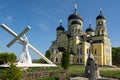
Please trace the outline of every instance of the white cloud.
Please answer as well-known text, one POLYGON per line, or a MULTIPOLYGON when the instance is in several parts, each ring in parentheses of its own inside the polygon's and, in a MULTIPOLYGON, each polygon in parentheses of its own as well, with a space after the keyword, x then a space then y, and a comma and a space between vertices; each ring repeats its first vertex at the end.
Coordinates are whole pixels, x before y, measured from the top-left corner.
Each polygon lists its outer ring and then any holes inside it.
POLYGON ((13 20, 12 16, 9 16, 5 18, 4 21, 7 22, 11 23, 13 20))

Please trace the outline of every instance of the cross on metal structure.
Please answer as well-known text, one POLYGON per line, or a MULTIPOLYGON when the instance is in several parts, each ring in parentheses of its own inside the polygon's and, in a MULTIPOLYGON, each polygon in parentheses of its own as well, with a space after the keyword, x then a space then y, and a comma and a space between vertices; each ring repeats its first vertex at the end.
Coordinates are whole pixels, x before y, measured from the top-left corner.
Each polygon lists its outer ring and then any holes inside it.
POLYGON ((9 47, 13 45, 17 40, 20 41, 21 44, 23 44, 23 53, 21 55, 22 57, 21 58, 25 57, 23 58, 27 60, 25 61, 26 60, 22 60, 26 63, 23 63, 19 61, 16 66, 21 67, 44 67, 48 66, 49 68, 49 66, 54 67, 56 67, 56 65, 48 59, 40 52, 29 43, 27 38, 25 35, 25 39, 22 37, 25 33, 31 29, 28 25, 20 34, 17 34, 12 30, 4 24, 1 24, 0 26, 14 37, 14 39, 6 45, 8 46, 6 47, 9 47), (28 51, 28 48, 30 48, 33 52, 37 54, 49 64, 42 64, 32 63, 32 61, 28 51), (27 55, 27 59, 24 55, 24 54, 27 55))

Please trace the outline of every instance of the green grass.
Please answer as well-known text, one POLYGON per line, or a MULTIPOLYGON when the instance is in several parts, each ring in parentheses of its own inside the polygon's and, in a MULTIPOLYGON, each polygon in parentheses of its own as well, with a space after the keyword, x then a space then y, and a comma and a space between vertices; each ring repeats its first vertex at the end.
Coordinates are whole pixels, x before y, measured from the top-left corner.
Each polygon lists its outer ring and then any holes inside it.
MULTIPOLYGON (((75 77, 84 76, 84 74, 85 66, 77 65, 73 65, 75 66, 70 66, 68 70, 66 70, 70 73, 68 75, 64 76, 63 75, 63 74, 58 75, 54 75, 54 73, 52 76, 40 77, 36 77, 35 80, 58 80, 59 77, 68 77, 66 78, 71 77, 75 77)), ((29 68, 27 72, 43 71, 47 72, 60 71, 58 72, 63 71, 65 71, 60 67, 62 66, 57 66, 59 67, 52 67, 40 68, 42 67, 38 68, 34 67, 36 68, 29 68)), ((105 70, 101 69, 103 70, 100 70, 100 75, 104 77, 110 77, 120 79, 120 70, 115 71, 113 70, 108 70, 110 71, 105 70)), ((112 68, 110 67, 106 66, 108 67, 104 66, 100 66, 100 68, 112 68)), ((1 69, 0 72, 2 73, 1 69)))
POLYGON ((48 76, 50 77, 46 77, 35 79, 36 80, 58 80, 59 78, 59 76, 48 76))
POLYGON ((84 76, 84 66, 70 66, 68 70, 70 71, 70 77, 83 76, 84 76))
POLYGON ((111 77, 120 79, 120 71, 100 71, 100 75, 106 77, 111 77))
MULTIPOLYGON (((68 70, 66 70, 70 72, 69 73, 68 77, 73 77, 84 76, 84 72, 85 66, 77 65, 73 66, 70 66, 68 70)), ((120 71, 112 71, 108 70, 110 71, 100 71, 100 75, 106 77, 111 77, 119 79, 120 77, 120 71)), ((57 67, 52 68, 54 67, 50 68, 51 67, 42 68, 30 68, 29 71, 46 71, 51 72, 55 70, 60 71, 64 70, 60 67, 62 66, 59 66, 57 67)), ((35 80, 44 80, 42 79, 47 80, 55 80, 59 78, 60 77, 62 76, 57 75, 59 76, 52 76, 44 78, 45 77, 41 78, 35 80)), ((106 66, 100 66, 100 68, 110 68, 112 67, 106 66)))

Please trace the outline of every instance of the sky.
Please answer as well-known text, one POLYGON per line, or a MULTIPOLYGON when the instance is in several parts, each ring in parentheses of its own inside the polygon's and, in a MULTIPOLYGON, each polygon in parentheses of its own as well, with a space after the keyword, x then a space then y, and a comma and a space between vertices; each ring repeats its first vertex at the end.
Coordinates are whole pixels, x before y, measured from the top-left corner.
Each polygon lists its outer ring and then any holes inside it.
MULTIPOLYGON (((43 53, 41 54, 45 54, 45 51, 48 50, 51 44, 51 42, 55 40, 56 38, 56 28, 59 26, 60 22, 59 22, 62 18, 62 24, 66 31, 67 29, 68 31, 67 24, 67 20, 69 16, 70 15, 74 13, 74 5, 77 4, 77 11, 79 14, 83 19, 83 31, 85 31, 88 26, 90 21, 94 30, 96 26, 96 18, 100 13, 100 9, 101 7, 103 11, 103 15, 106 17, 107 23, 107 27, 109 38, 111 39, 112 45, 113 47, 117 47, 120 46, 120 4, 120 0, 0 0, 0 24, 4 24, 3 23, 6 25, 18 34, 26 28, 26 26, 30 26, 32 28, 26 34, 27 38, 29 39, 29 43, 41 52, 43 53)), ((16 42, 17 43, 13 44, 10 48, 7 48, 6 46, 14 37, 12 36, 0 27, 0 52, 14 52, 17 56, 19 59, 20 54, 22 51, 22 46, 16 42)), ((30 53, 31 57, 32 55, 32 59, 35 59, 40 57, 34 53, 31 50, 30 53)))

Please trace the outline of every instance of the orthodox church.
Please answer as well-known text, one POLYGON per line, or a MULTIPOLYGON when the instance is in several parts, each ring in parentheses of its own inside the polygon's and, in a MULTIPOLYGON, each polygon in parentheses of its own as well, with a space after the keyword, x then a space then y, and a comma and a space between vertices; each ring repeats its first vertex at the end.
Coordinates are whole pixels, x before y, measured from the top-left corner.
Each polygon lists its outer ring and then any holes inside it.
POLYGON ((106 24, 106 20, 105 15, 104 17, 101 9, 100 12, 98 16, 96 18, 96 28, 94 29, 93 30, 91 25, 90 23, 88 27, 85 32, 82 29, 83 25, 83 21, 82 17, 78 14, 77 9, 78 8, 75 8, 75 12, 68 17, 68 29, 66 32, 65 30, 63 26, 62 27, 62 22, 59 23, 61 24, 57 27, 56 32, 56 40, 54 41, 52 41, 52 43, 49 49, 51 53, 51 59, 54 63, 59 64, 61 63, 62 54, 64 51, 68 51, 70 55, 70 64, 83 64, 85 65, 87 61, 88 55, 90 52, 93 55, 98 63, 98 65, 112 65, 112 60, 111 45, 110 38, 108 37, 106 24))

